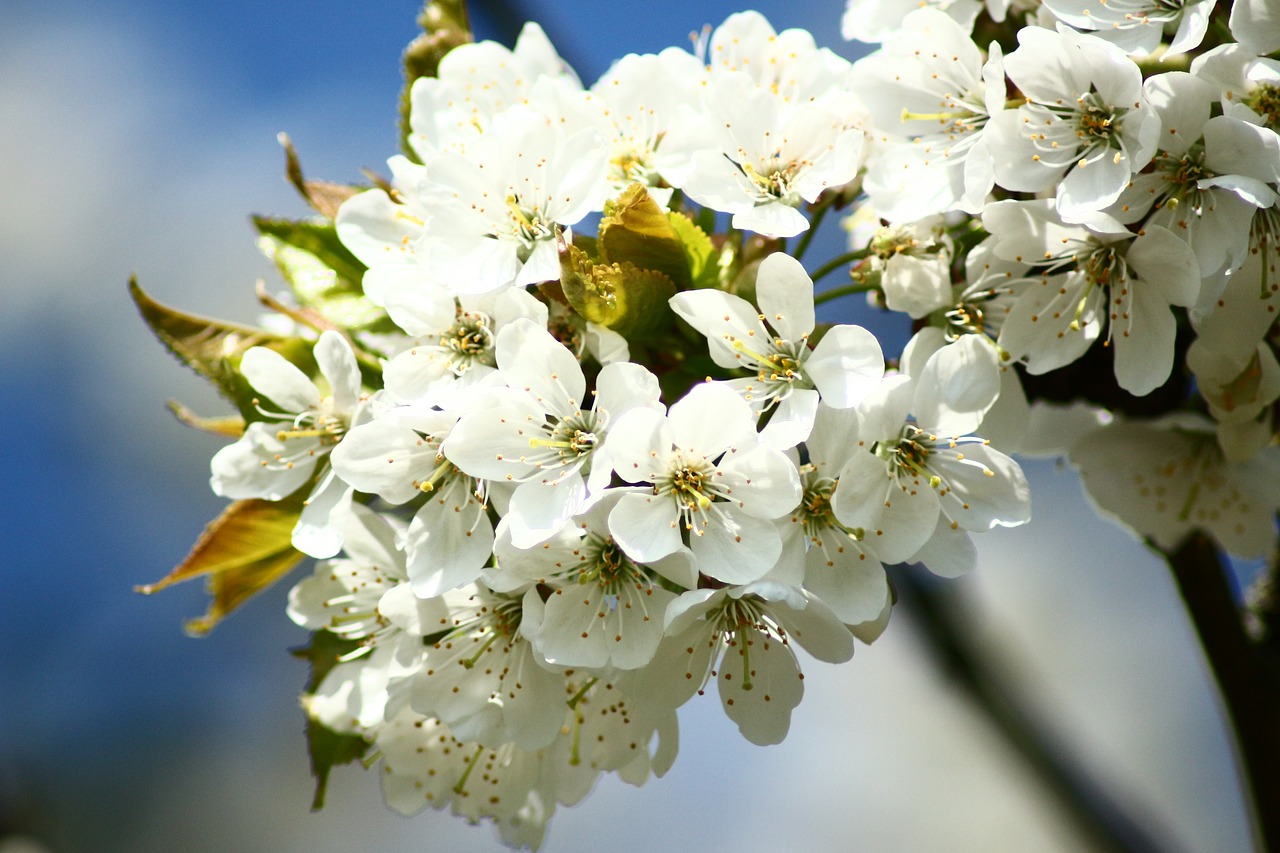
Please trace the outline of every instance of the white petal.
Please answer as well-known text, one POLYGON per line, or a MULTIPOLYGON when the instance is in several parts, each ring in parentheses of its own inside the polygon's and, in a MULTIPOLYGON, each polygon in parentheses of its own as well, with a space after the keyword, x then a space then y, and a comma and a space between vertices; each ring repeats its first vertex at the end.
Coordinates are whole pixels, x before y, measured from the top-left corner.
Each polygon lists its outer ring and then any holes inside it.
POLYGON ((840 474, 839 481, 832 499, 832 508, 838 520, 852 528, 862 528, 865 532, 865 540, 886 563, 900 562, 914 554, 933 532, 939 512, 939 502, 936 492, 925 482, 907 482, 905 489, 889 476, 885 461, 864 451, 856 453, 840 474))
POLYGON ((780 201, 770 201, 733 214, 731 225, 737 229, 753 231, 763 236, 788 239, 809 229, 809 223, 805 216, 793 207, 780 201))
MULTIPOLYGON (((773 614, 792 639, 817 660, 832 663, 841 663, 851 659, 854 653, 852 637, 847 628, 827 604, 810 595, 805 595, 805 607, 796 608, 780 604, 772 609, 773 614)), ((887 584, 885 584, 885 596, 887 600, 887 584)))
POLYGON ((241 361, 240 372, 254 389, 274 403, 285 413, 300 413, 318 408, 321 401, 320 393, 312 381, 298 368, 278 353, 265 347, 253 347, 246 351, 241 361))
POLYGON ((318 559, 333 557, 341 550, 343 542, 343 531, 350 508, 354 490, 336 477, 330 476, 309 497, 292 534, 292 544, 295 549, 318 559))
POLYGON ((802 701, 803 683, 795 655, 785 644, 758 631, 749 630, 740 633, 735 644, 726 650, 718 668, 719 695, 726 714, 735 722, 746 739, 757 745, 779 744, 788 733, 791 711, 802 701))
POLYGON ((544 482, 536 479, 520 484, 512 495, 507 517, 510 524, 512 543, 518 548, 531 548, 543 542, 561 530, 581 508, 586 495, 586 488, 581 475, 575 473, 552 482, 544 482))
MULTIPOLYGON (((1129 284, 1132 296, 1125 305, 1115 307, 1127 310, 1128 318, 1120 316, 1112 320, 1111 339, 1115 348, 1115 374, 1118 385, 1136 396, 1143 396, 1161 386, 1169 377, 1173 366, 1176 331, 1176 320, 1166 300, 1144 280, 1129 284)), ((1192 270, 1198 270, 1193 261, 1192 270)))
POLYGON ((689 453, 713 459, 731 448, 745 449, 756 444, 755 418, 748 403, 732 389, 720 383, 702 383, 697 385, 683 398, 670 407, 667 419, 673 444, 689 453))
POLYGON ((755 344, 753 339, 770 340, 767 331, 761 323, 757 313, 745 299, 716 290, 705 289, 678 293, 669 300, 670 306, 675 313, 708 338, 710 355, 718 366, 727 368, 744 367, 750 368, 756 361, 743 351, 743 347, 759 351, 760 345, 755 344))
POLYGON ((377 568, 390 575, 403 577, 404 556, 397 546, 398 531, 388 522, 386 517, 363 505, 352 503, 344 529, 343 549, 350 558, 363 565, 377 568))
POLYGON ((813 283, 799 261, 784 253, 778 252, 766 257, 759 266, 756 279, 756 295, 758 303, 767 323, 785 340, 798 341, 812 332, 816 323, 813 296, 813 283))
POLYGON ((928 361, 916 384, 912 410, 922 428, 947 436, 959 436, 971 433, 994 403, 1000 391, 1000 368, 995 349, 985 337, 980 335, 964 335, 956 342, 937 351, 928 361))
POLYGON ((721 475, 716 481, 728 490, 730 501, 752 517, 762 519, 775 519, 781 517, 796 507, 802 497, 797 467, 787 456, 772 447, 757 446, 737 453, 726 454, 720 464, 721 475))
POLYGON ((394 504, 405 503, 420 494, 417 483, 427 478, 436 465, 436 450, 428 444, 414 431, 387 418, 380 418, 358 426, 347 433, 331 454, 331 463, 340 478, 361 492, 378 495, 394 504))
POLYGON ((314 354, 322 374, 329 383, 333 400, 334 409, 341 413, 350 413, 354 410, 359 399, 361 387, 361 375, 357 361, 349 343, 340 333, 332 330, 325 330, 321 335, 314 348, 314 354))
POLYGON ((884 369, 883 353, 875 336, 862 327, 853 325, 838 325, 829 329, 803 364, 804 373, 814 382, 827 405, 837 408, 847 408, 855 405, 883 379, 884 369))
POLYGON ((976 550, 968 533, 961 528, 952 528, 946 517, 939 517, 936 529, 933 534, 912 558, 911 562, 921 563, 933 573, 942 577, 957 577, 972 571, 976 566, 977 559, 976 550))
POLYGON ((607 442, 608 457, 618 475, 626 482, 636 483, 648 481, 661 470, 667 456, 671 450, 671 436, 665 415, 660 411, 644 408, 630 410, 610 426, 607 442))
POLYGON ((889 603, 890 592, 885 572, 881 563, 846 537, 840 542, 841 533, 833 531, 822 536, 827 548, 812 547, 806 560, 804 587, 827 605, 841 622, 850 625, 858 625, 878 620, 889 603))
POLYGON ((605 365, 596 378, 595 411, 607 413, 612 422, 630 409, 641 407, 656 409, 660 408, 660 389, 657 378, 643 366, 624 361, 605 365))
POLYGON ((784 451, 796 446, 810 437, 814 426, 815 415, 820 402, 820 396, 817 391, 806 389, 794 389, 776 406, 767 423, 760 431, 760 439, 766 445, 777 450, 784 451))
POLYGON ((943 513, 966 530, 985 531, 997 526, 1018 526, 1030 520, 1031 509, 1029 488, 1022 470, 1014 460, 991 447, 978 443, 960 444, 955 450, 936 450, 930 454, 930 468, 942 477, 948 490, 941 500, 943 513))
POLYGON ((256 422, 250 424, 240 440, 219 450, 211 460, 211 487, 215 494, 232 499, 263 498, 270 500, 280 500, 296 491, 309 479, 315 467, 315 458, 304 454, 308 445, 298 445, 302 441, 309 441, 318 446, 314 439, 290 439, 286 442, 277 438, 278 425, 256 422), (304 451, 300 461, 291 466, 274 464, 277 456, 293 453, 298 447, 304 451))
POLYGON ((405 545, 407 556, 407 572, 415 594, 422 598, 431 598, 476 580, 491 554, 494 540, 492 525, 487 514, 474 495, 469 492, 462 478, 457 478, 419 510, 410 525, 405 545))
POLYGON ((628 556, 640 563, 651 562, 676 552, 683 547, 678 522, 678 513, 674 502, 670 497, 633 492, 623 496, 608 517, 610 533, 628 556))
POLYGON ((545 411, 564 416, 578 410, 582 402, 586 386, 581 368, 575 356, 550 334, 545 328, 532 320, 521 318, 503 327, 498 334, 495 346, 497 365, 511 385, 529 393, 543 405, 545 411))
POLYGON ((780 536, 773 525, 764 523, 730 506, 717 512, 701 536, 691 536, 690 547, 697 561, 697 567, 700 572, 729 584, 746 584, 764 577, 773 566, 781 552, 782 545, 780 536))

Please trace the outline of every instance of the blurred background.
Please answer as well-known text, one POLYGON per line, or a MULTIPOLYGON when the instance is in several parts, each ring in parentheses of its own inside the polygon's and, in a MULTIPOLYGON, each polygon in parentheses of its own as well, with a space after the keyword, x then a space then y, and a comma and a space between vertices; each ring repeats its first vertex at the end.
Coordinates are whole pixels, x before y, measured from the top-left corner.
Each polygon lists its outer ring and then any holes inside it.
MULTIPOLYGON (((208 459, 221 442, 181 427, 163 408, 172 397, 207 415, 228 409, 152 339, 125 294, 131 273, 157 299, 186 310, 250 323, 257 314, 252 285, 273 270, 256 252, 249 213, 301 216, 308 211, 284 180, 277 132, 291 134, 309 176, 351 182, 395 152, 400 49, 416 34, 414 0, 183 3, 104 0, 0 1, 0 430, 0 851, 204 851, 493 850, 492 832, 434 812, 405 819, 383 807, 375 773, 339 767, 324 812, 309 813, 311 788, 297 696, 307 673, 286 651, 306 638, 283 614, 287 583, 251 602, 203 640, 184 637, 180 625, 206 607, 198 581, 147 598, 131 590, 166 574, 224 505, 207 488, 208 459)), ((1021 756, 957 686, 912 620, 897 614, 883 638, 841 668, 809 662, 805 696, 782 746, 755 748, 740 738, 711 695, 682 709, 681 756, 668 776, 637 790, 607 777, 583 804, 556 815, 543 850, 1078 851, 1091 845, 1021 756)), ((1074 474, 1050 462, 1033 462, 1034 522, 979 538, 980 570, 945 589, 967 609, 966 626, 1010 677, 1009 695, 1032 710, 1093 785, 1134 817, 1156 850, 1237 851, 1251 848, 1240 788, 1213 687, 1164 567, 1126 534, 1091 513, 1074 474)), ((656 0, 626 6, 580 0, 494 4, 472 0, 477 31, 510 44, 522 15, 536 17, 588 84, 619 55, 687 44, 688 33, 735 10, 729 3, 656 0)), ((839 1, 756 3, 778 28, 801 26, 850 59, 860 48, 838 40, 839 1)), ((828 222, 828 242, 808 253, 815 264, 839 249, 839 230, 828 222)), ((828 319, 880 323, 859 303, 828 319)), ((876 325, 898 343, 901 325, 876 325)))

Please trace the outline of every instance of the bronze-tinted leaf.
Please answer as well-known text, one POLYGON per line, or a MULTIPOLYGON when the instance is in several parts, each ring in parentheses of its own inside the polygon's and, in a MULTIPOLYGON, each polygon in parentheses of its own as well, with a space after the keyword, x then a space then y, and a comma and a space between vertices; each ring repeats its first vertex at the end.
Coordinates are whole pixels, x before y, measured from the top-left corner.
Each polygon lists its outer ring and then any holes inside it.
POLYGON ((234 502, 216 519, 208 525, 186 558, 167 575, 156 583, 135 587, 138 592, 152 594, 174 584, 205 576, 213 599, 205 616, 187 623, 186 629, 193 634, 205 634, 235 608, 285 574, 304 557, 291 546, 292 531, 301 513, 309 487, 305 486, 283 501, 252 499, 234 502))
POLYGON ((138 286, 135 278, 129 282, 130 293, 142 316, 156 336, 174 356, 210 381, 220 393, 236 405, 246 420, 259 419, 253 402, 255 393, 238 371, 239 362, 245 351, 254 346, 263 346, 273 349, 311 375, 316 373, 311 343, 301 338, 286 337, 262 330, 182 312, 155 301, 138 286))
POLYGON ((361 191, 361 187, 316 180, 308 180, 304 177, 296 150, 287 134, 279 133, 277 139, 286 152, 286 177, 313 209, 330 220, 334 219, 340 205, 348 198, 361 191))
POLYGON ((166 405, 175 418, 185 425, 205 432, 230 438, 237 439, 242 436, 245 428, 245 422, 243 418, 236 416, 214 417, 203 417, 196 414, 188 408, 174 400, 169 400, 166 405))
POLYGON ((560 252, 562 289, 571 306, 586 319, 608 327, 629 338, 640 336, 662 327, 670 318, 669 298, 677 291, 671 279, 659 271, 639 268, 630 263, 593 263, 577 247, 562 245, 560 252))

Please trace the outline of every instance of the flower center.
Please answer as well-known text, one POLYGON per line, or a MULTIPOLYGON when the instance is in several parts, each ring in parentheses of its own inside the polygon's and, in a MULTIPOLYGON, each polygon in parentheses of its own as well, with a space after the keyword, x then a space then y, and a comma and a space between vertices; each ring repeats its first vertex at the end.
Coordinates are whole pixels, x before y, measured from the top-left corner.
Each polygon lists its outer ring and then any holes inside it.
POLYGON ((717 468, 709 461, 704 459, 689 461, 677 452, 674 462, 665 472, 655 475, 653 491, 654 495, 670 495, 677 505, 678 514, 685 528, 699 537, 705 532, 715 500, 719 498, 727 498, 727 492, 713 481, 717 468))
POLYGON ((1265 83, 1257 86, 1243 99, 1243 103, 1260 116, 1267 127, 1280 133, 1280 85, 1265 83))
POLYGON ((947 341, 954 342, 965 334, 986 334, 986 318, 983 303, 994 299, 997 294, 993 291, 988 290, 968 295, 969 299, 956 305, 944 312, 945 323, 944 336, 947 341))
POLYGON ((538 209, 522 206, 519 197, 513 194, 508 196, 505 201, 509 211, 513 228, 512 233, 522 245, 516 254, 523 264, 532 253, 534 243, 553 236, 552 225, 545 220, 542 212, 538 209))
POLYGON ((634 147, 628 147, 617 152, 610 160, 610 178, 612 182, 619 184, 639 183, 645 186, 654 186, 657 182, 657 174, 651 163, 652 151, 634 147))
POLYGON ((544 424, 543 428, 547 438, 530 438, 529 443, 531 448, 545 448, 551 451, 551 459, 544 459, 534 462, 540 468, 549 465, 557 466, 570 464, 594 451, 601 439, 597 433, 601 425, 600 418, 595 411, 580 411, 561 420, 544 424))
POLYGON ((293 421, 292 428, 279 430, 276 436, 281 442, 301 438, 316 438, 322 447, 330 448, 339 442, 347 430, 347 425, 345 419, 335 414, 318 411, 308 411, 297 416, 293 421))
POLYGON ((801 200, 798 194, 791 189, 791 183, 803 164, 791 163, 763 172, 758 170, 745 158, 738 164, 743 172, 758 190, 757 197, 758 202, 780 201, 791 206, 798 206, 801 200))
POLYGON ((1113 137, 1119 130, 1119 117, 1108 107, 1102 104, 1095 94, 1091 93, 1081 100, 1082 109, 1077 118, 1077 136, 1082 139, 1091 138, 1099 142, 1109 144, 1113 137))
POLYGON ((822 532, 832 528, 845 530, 845 526, 835 519, 831 505, 832 497, 838 482, 837 478, 815 478, 811 473, 806 472, 803 496, 796 513, 799 518, 807 537, 813 540, 819 539, 822 532))
POLYGON ((578 568, 577 582, 581 584, 597 584, 606 595, 617 595, 623 585, 638 582, 647 583, 647 579, 614 541, 612 537, 604 538, 592 534, 584 545, 585 556, 578 568))
POLYGON ((484 361, 492 354, 494 339, 490 318, 482 312, 464 311, 460 309, 457 320, 440 338, 439 345, 447 353, 449 369, 456 375, 462 375, 474 363, 484 361))

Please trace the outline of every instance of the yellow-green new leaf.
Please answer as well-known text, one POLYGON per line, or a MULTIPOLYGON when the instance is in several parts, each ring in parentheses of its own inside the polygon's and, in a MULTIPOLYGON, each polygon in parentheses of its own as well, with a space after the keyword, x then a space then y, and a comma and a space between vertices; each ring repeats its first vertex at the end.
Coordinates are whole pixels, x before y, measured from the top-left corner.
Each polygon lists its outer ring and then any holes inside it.
POLYGON ((690 288, 697 289, 718 287, 720 282, 720 255, 708 234, 683 213, 670 210, 667 217, 679 241, 688 266, 690 279, 690 288))
POLYGON ((275 350, 309 374, 315 373, 312 343, 300 338, 286 337, 254 328, 185 313, 155 301, 139 287, 135 279, 130 279, 130 293, 142 316, 156 336, 174 356, 210 381, 220 393, 236 405, 246 420, 260 419, 253 404, 254 392, 238 371, 239 362, 245 351, 254 346, 264 346, 275 350))
POLYGON ((282 501, 254 499, 236 501, 208 525, 186 558, 167 575, 156 583, 135 587, 136 591, 150 595, 174 584, 205 576, 212 601, 204 617, 187 622, 186 629, 192 634, 205 634, 223 618, 252 596, 269 586, 295 566, 305 556, 291 546, 292 532, 301 513, 306 489, 282 501))
MULTIPOLYGON (((260 234, 312 255, 319 263, 326 267, 350 290, 361 292, 360 286, 366 267, 342 243, 336 233, 336 227, 333 223, 320 220, 297 220, 254 216, 252 221, 260 234)), ((289 271, 282 267, 282 271, 288 279, 289 271)))
POLYGON ((599 253, 601 261, 611 264, 630 264, 640 269, 656 271, 667 277, 681 290, 691 287, 690 265, 679 237, 665 210, 654 201, 641 184, 631 184, 619 198, 607 206, 599 230, 599 253))
POLYGON ((560 250, 562 290, 573 309, 590 321, 606 326, 628 338, 638 337, 662 326, 669 318, 669 300, 676 292, 675 283, 660 271, 639 268, 631 263, 593 263, 578 247, 562 245, 560 250))

